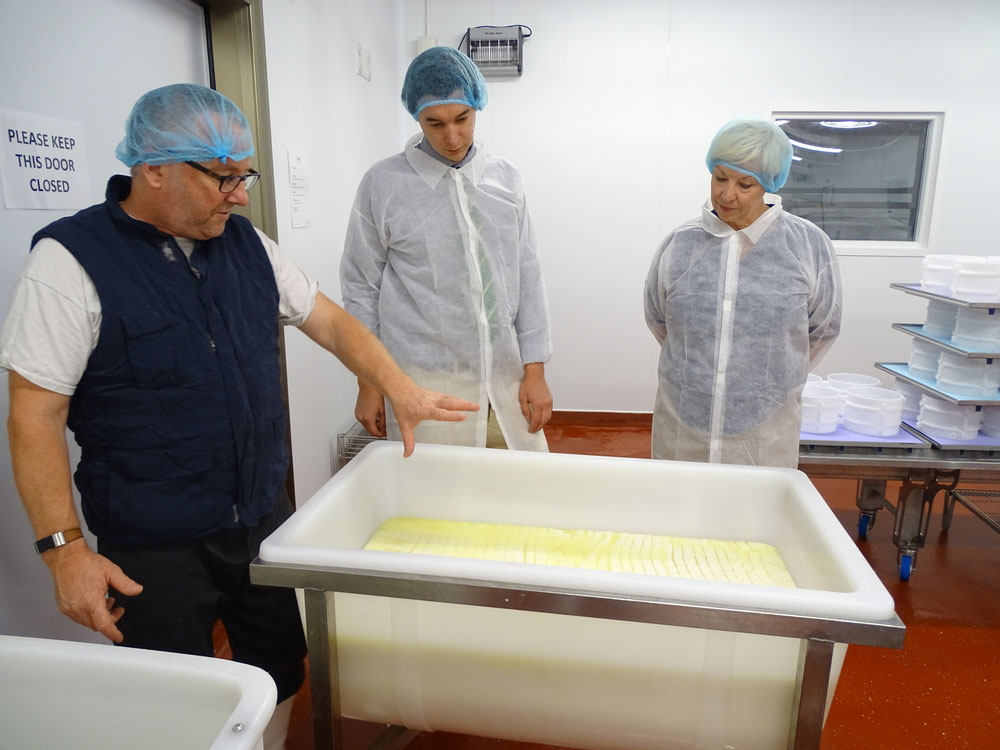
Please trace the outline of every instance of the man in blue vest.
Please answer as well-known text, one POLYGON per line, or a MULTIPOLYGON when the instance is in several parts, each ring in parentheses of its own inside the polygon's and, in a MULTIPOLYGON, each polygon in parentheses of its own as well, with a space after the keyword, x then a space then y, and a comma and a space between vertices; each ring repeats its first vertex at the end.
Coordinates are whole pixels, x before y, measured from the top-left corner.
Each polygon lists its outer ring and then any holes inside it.
POLYGON ((404 456, 413 451, 413 427, 423 419, 459 421, 477 405, 415 386, 368 330, 333 302, 269 239, 231 209, 249 203, 247 192, 260 177, 249 165, 255 150, 247 120, 231 101, 206 87, 178 83, 148 92, 135 104, 116 154, 132 172, 110 178, 106 201, 48 225, 37 234, 0 337, 0 365, 10 371, 10 441, 15 480, 37 538, 36 548, 53 575, 58 606, 65 615, 123 645, 211 656, 213 624, 222 618, 235 659, 267 669, 278 685, 278 712, 286 728, 292 697, 302 683, 305 646, 294 594, 291 590, 251 585, 247 573, 261 541, 292 512, 283 488, 288 461, 279 366, 279 325, 295 325, 389 399, 403 426, 404 456), (82 537, 72 495, 65 430, 68 425, 82 449, 74 476, 87 524, 98 540, 96 553, 82 537))

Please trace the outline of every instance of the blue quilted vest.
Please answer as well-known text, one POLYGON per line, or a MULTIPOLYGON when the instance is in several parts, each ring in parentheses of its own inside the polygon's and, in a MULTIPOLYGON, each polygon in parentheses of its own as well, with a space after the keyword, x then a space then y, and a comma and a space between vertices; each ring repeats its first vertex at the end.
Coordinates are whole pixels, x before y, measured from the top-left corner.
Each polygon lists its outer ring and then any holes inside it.
POLYGON ((126 547, 197 538, 225 527, 253 526, 272 509, 283 485, 288 463, 284 437, 286 424, 279 370, 278 291, 267 252, 249 221, 232 214, 221 237, 197 243, 189 264, 172 237, 128 216, 119 205, 131 189, 130 177, 116 176, 109 181, 106 201, 44 227, 34 238, 53 237, 71 252, 89 275, 101 300, 102 318, 99 340, 71 402, 68 423, 83 452, 74 476, 89 529, 112 545, 126 547))

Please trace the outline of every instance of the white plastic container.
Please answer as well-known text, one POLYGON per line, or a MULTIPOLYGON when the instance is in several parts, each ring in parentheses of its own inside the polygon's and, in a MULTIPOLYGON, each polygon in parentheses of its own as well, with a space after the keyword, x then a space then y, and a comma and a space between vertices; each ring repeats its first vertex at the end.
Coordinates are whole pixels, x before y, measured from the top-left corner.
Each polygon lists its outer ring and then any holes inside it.
POLYGON ((982 414, 974 405, 959 405, 925 394, 921 399, 921 403, 916 425, 918 430, 932 437, 960 440, 970 440, 976 437, 980 429, 982 414))
POLYGON ((884 437, 896 435, 900 427, 905 396, 893 390, 877 387, 856 387, 847 390, 842 423, 847 429, 861 434, 884 437))
POLYGON ((878 378, 868 375, 857 373, 850 373, 842 372, 840 373, 832 373, 827 376, 826 384, 840 393, 841 397, 840 402, 839 417, 843 418, 847 392, 850 388, 859 387, 880 387, 881 383, 878 378))
POLYGON ((959 308, 954 304, 929 299, 923 330, 928 335, 950 340, 955 328, 957 314, 959 308))
POLYGON ((948 352, 941 352, 936 380, 939 388, 949 393, 985 398, 990 398, 996 396, 1000 387, 1000 362, 989 362, 985 359, 969 358, 948 352))
POLYGON ((1000 261, 985 257, 977 258, 964 258, 958 262, 953 278, 951 296, 959 299, 976 302, 1000 302, 1000 261))
POLYGON ((803 387, 802 398, 801 431, 810 433, 823 434, 834 432, 838 425, 838 417, 841 407, 841 392, 835 389, 821 384, 808 383, 803 387))
POLYGON ((272 678, 261 669, 229 660, 99 644, 0 635, 0 747, 38 750, 176 750, 180 748, 210 748, 214 750, 250 750, 261 747, 261 738, 275 708, 276 688, 272 678))
POLYGON ((985 434, 995 438, 1000 438, 1000 406, 984 406, 981 411, 982 419, 980 430, 985 434))
POLYGON ((811 373, 807 373, 806 384, 811 384, 820 385, 824 383, 823 378, 817 374, 811 373))
POLYGON ((905 397, 901 415, 902 419, 907 420, 915 420, 918 414, 920 405, 920 400, 923 394, 921 390, 909 382, 901 380, 897 378, 894 383, 893 389, 905 397))
MULTIPOLYGON (((757 607, 824 617, 880 621, 892 617, 894 602, 822 497, 803 473, 789 469, 481 449, 423 444, 405 461, 399 442, 370 443, 260 546, 264 561, 310 567, 340 566, 390 575, 434 575, 595 592, 611 596, 642 595, 720 607, 757 607), (403 516, 765 542, 776 546, 799 588, 792 589, 437 556, 365 551, 362 547, 385 519, 403 516)), ((412 727, 601 750, 645 750, 655 748, 786 748, 793 707, 801 641, 776 637, 429 602, 335 594, 341 706, 345 716, 412 727)), ((829 695, 831 700, 845 646, 838 644, 829 695)))
POLYGON ((958 310, 952 336, 952 341, 955 345, 972 351, 996 353, 1000 351, 1000 310, 993 308, 981 308, 963 307, 958 310))
POLYGON ((921 288, 929 292, 950 297, 957 266, 962 259, 974 260, 981 256, 959 255, 926 255, 923 260, 922 265, 921 288))
POLYGON ((849 389, 855 387, 877 387, 881 385, 880 380, 876 377, 864 374, 856 373, 832 373, 827 376, 826 382, 828 386, 844 393, 849 389))
POLYGON ((942 349, 931 343, 914 338, 911 344, 911 351, 908 363, 910 375, 932 381, 936 378, 939 364, 939 359, 942 349))

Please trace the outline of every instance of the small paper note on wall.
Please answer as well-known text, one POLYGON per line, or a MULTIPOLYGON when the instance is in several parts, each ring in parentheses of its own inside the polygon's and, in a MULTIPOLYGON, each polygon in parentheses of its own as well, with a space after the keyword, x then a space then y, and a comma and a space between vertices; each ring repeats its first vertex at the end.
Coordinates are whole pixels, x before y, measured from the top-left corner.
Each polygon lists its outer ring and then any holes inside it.
POLYGON ((295 149, 288 149, 290 197, 291 205, 291 216, 293 228, 305 228, 310 226, 311 220, 309 193, 309 174, 308 161, 306 153, 295 149))

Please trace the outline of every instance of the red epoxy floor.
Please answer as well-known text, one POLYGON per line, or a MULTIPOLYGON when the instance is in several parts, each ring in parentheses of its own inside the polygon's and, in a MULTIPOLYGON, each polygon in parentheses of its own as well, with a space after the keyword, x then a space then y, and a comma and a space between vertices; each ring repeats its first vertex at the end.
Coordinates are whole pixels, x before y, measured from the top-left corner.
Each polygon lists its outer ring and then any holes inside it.
MULTIPOLYGON (((1000 746, 1000 536, 958 505, 949 533, 940 533, 941 496, 935 502, 928 541, 908 582, 898 581, 891 515, 880 511, 875 525, 859 547, 895 599, 897 612, 908 628, 903 650, 853 646, 849 649, 823 735, 822 750, 959 750, 993 750, 1000 746)), ((546 432, 552 452, 649 457, 649 415, 612 415, 558 412, 546 432)), ((554 750, 550 746, 440 733, 423 733, 406 746, 412 750, 554 750)), ((854 502, 856 482, 850 479, 815 479, 814 483, 852 536, 856 537, 857 511, 854 502)), ((287 750, 313 750, 308 682, 297 696, 287 750)), ((346 719, 344 729, 346 750, 365 747, 381 733, 382 727, 346 719)), ((894 498, 892 482, 888 497, 894 498)))

